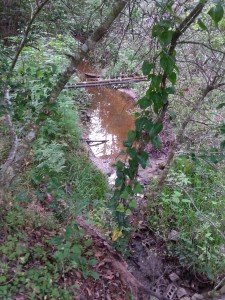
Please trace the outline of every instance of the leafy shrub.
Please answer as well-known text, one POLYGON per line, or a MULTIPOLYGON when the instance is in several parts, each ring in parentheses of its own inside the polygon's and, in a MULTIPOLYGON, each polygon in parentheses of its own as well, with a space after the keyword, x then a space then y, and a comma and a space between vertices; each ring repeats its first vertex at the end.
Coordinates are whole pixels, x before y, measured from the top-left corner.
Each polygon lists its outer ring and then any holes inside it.
POLYGON ((169 243, 168 247, 172 254, 177 256, 182 264, 198 271, 205 272, 211 278, 218 275, 225 268, 225 258, 221 250, 221 246, 225 243, 223 233, 225 229, 223 222, 221 222, 225 208, 224 194, 225 192, 225 184, 223 176, 223 168, 215 169, 203 163, 195 163, 191 160, 182 158, 175 161, 174 166, 171 170, 168 177, 167 183, 156 202, 151 204, 150 208, 154 215, 149 218, 150 225, 162 235, 169 243), (175 243, 168 240, 168 236, 172 229, 179 232, 178 240, 175 243))

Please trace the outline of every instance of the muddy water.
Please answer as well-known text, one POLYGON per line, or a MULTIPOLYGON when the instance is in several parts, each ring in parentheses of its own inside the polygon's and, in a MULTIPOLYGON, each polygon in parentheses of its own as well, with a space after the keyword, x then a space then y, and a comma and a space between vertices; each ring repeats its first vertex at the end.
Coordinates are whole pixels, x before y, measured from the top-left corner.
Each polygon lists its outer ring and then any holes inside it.
MULTIPOLYGON (((134 118, 131 112, 134 107, 134 99, 125 93, 110 88, 102 87, 91 87, 86 89, 91 96, 91 106, 89 111, 90 117, 88 139, 97 142, 90 143, 91 148, 96 157, 109 160, 111 163, 115 160, 119 153, 123 148, 123 141, 127 138, 127 131, 134 128, 134 118), (107 141, 102 143, 97 141, 107 141)), ((95 73, 97 72, 85 63, 82 63, 79 68, 80 74, 89 73, 95 73)), ((83 74, 81 78, 84 78, 83 74)))

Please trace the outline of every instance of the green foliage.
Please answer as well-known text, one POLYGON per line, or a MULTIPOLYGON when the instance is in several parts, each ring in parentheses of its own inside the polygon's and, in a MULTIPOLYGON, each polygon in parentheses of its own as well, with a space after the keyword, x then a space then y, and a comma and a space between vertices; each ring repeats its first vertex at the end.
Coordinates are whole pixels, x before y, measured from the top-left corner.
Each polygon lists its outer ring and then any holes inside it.
POLYGON ((90 269, 90 267, 95 266, 97 261, 93 258, 93 252, 89 248, 92 244, 92 240, 88 239, 84 240, 83 241, 85 234, 76 224, 72 224, 67 227, 63 236, 57 236, 52 239, 51 243, 57 246, 57 249, 53 255, 53 257, 57 260, 59 264, 59 268, 68 271, 74 268, 79 269, 84 277, 85 279, 89 276, 93 277, 94 279, 98 279, 98 274, 90 269))
POLYGON ((117 162, 117 174, 116 185, 117 189, 114 194, 113 199, 115 203, 116 217, 121 227, 126 226, 126 216, 130 214, 129 201, 125 201, 128 197, 130 195, 141 193, 142 188, 135 179, 139 164, 144 168, 146 168, 148 158, 148 154, 143 150, 145 145, 150 141, 156 148, 160 148, 161 146, 159 135, 163 128, 162 123, 155 118, 152 118, 152 114, 148 113, 151 108, 155 115, 159 115, 162 109, 167 106, 169 94, 175 94, 175 88, 172 86, 166 87, 166 81, 167 77, 174 85, 176 81, 176 74, 173 70, 177 69, 176 64, 176 52, 170 50, 169 46, 173 35, 173 24, 168 21, 161 21, 154 26, 153 25, 152 35, 160 41, 162 48, 159 54, 158 52, 153 59, 154 64, 144 60, 142 67, 143 74, 147 76, 151 82, 145 96, 138 101, 138 104, 141 110, 135 121, 135 130, 128 132, 128 138, 124 141, 124 145, 127 149, 126 152, 129 158, 127 164, 121 162, 117 162), (139 148, 137 151, 134 146, 136 142, 140 144, 139 148), (127 185, 127 176, 132 183, 127 185), (157 59, 159 59, 159 69, 156 63, 157 59))
POLYGON ((205 164, 193 162, 192 160, 183 158, 175 160, 175 165, 170 171, 168 176, 167 183, 157 201, 150 204, 150 210, 152 215, 148 218, 150 226, 167 240, 169 234, 172 230, 176 230, 179 234, 177 242, 168 241, 167 243, 172 255, 176 255, 182 264, 193 269, 207 274, 211 279, 216 277, 224 270, 225 262, 221 247, 224 242, 224 239, 220 232, 224 232, 224 226, 221 222, 222 215, 225 208, 224 198, 225 184, 222 174, 225 170, 221 169, 216 170, 205 164))
POLYGON ((210 9, 208 13, 212 19, 215 23, 216 26, 218 26, 218 24, 222 19, 224 14, 224 10, 222 5, 222 1, 218 1, 215 6, 214 6, 210 9))

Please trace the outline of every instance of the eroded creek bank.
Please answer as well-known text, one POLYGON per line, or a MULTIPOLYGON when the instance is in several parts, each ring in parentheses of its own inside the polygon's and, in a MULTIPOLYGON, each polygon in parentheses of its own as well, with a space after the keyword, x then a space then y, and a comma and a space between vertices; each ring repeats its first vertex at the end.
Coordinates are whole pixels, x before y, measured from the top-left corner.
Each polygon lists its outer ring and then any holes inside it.
MULTIPOLYGON (((192 274, 185 269, 181 267, 178 261, 168 256, 166 249, 165 242, 157 238, 145 222, 143 216, 138 212, 135 228, 137 228, 128 245, 130 256, 128 260, 129 269, 135 277, 147 287, 158 293, 164 299, 172 300, 177 299, 188 300, 207 299, 201 293, 212 288, 213 284, 204 277, 196 274, 192 274)), ((88 123, 88 130, 85 137, 91 149, 92 153, 91 157, 96 166, 109 176, 109 182, 113 183, 115 176, 115 171, 111 166, 118 158, 120 151, 124 149, 123 142, 126 139, 128 130, 134 129, 134 118, 132 113, 135 108, 135 97, 126 91, 113 89, 104 87, 90 87, 85 89, 91 98, 91 105, 88 114, 89 118, 88 123)), ((172 138, 170 134, 169 125, 167 125, 163 133, 163 151, 156 151, 151 148, 147 149, 150 154, 151 160, 148 167, 144 170, 140 169, 138 178, 141 183, 148 185, 150 178, 157 175, 160 171, 160 167, 165 160, 172 138)), ((84 62, 79 66, 80 78, 90 80, 84 74, 93 74, 97 72, 84 62)), ((138 299, 148 299, 150 298, 141 294, 138 299)))
MULTIPOLYGON (((111 165, 116 162, 117 158, 123 160, 123 156, 119 156, 119 153, 124 149, 123 142, 127 137, 128 130, 134 129, 134 118, 133 114, 137 97, 132 90, 122 88, 117 90, 115 89, 103 87, 89 87, 85 89, 91 98, 91 104, 88 113, 88 129, 85 137, 93 154, 92 158, 94 162, 103 172, 109 176, 109 183, 113 183, 115 176, 115 171, 111 165)), ((159 153, 151 155, 151 162, 145 170, 140 167, 139 174, 139 181, 143 184, 147 184, 150 177, 156 175, 158 172, 159 167, 165 159, 165 154, 163 151, 159 153)), ((99 77, 99 72, 90 67, 85 61, 79 67, 80 77, 84 80, 93 80, 90 76, 90 74, 97 74, 99 77)))

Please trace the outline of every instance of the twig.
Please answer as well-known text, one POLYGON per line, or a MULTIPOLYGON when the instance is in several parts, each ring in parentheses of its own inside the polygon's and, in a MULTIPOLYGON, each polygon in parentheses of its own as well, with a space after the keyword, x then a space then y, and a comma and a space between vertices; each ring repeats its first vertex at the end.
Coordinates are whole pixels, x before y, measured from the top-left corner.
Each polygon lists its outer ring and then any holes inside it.
POLYGON ((202 46, 207 48, 213 52, 218 52, 222 54, 225 54, 225 52, 218 49, 215 49, 206 44, 201 42, 191 41, 180 41, 176 44, 193 44, 202 46))
POLYGON ((110 140, 95 140, 81 139, 83 140, 89 144, 90 143, 105 143, 109 141, 110 140))
POLYGON ((35 19, 41 10, 50 0, 44 0, 37 8, 34 12, 34 14, 32 11, 31 18, 24 33, 24 35, 21 41, 16 53, 14 57, 10 68, 10 72, 12 72, 17 62, 19 56, 23 48, 24 47, 27 40, 28 35, 35 19))

